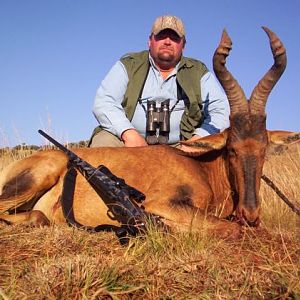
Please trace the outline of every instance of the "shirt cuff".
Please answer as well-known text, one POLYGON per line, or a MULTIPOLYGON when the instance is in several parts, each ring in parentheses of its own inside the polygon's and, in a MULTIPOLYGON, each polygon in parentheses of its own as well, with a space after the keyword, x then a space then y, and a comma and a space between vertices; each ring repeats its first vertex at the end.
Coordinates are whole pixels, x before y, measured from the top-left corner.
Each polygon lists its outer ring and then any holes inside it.
POLYGON ((195 135, 199 135, 197 136, 203 137, 213 134, 218 133, 221 131, 216 129, 217 130, 213 131, 211 130, 210 132, 202 128, 196 128, 193 133, 195 135))
POLYGON ((135 129, 129 121, 128 122, 127 124, 123 123, 123 124, 114 125, 114 129, 116 133, 116 134, 121 140, 121 136, 123 132, 129 129, 135 129))

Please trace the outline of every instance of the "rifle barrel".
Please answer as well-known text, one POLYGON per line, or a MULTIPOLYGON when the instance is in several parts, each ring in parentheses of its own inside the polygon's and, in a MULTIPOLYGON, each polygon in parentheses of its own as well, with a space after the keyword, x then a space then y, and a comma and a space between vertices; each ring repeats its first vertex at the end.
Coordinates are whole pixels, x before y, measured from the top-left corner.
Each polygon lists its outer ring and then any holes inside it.
POLYGON ((48 140, 56 146, 61 150, 65 152, 68 151, 69 151, 66 147, 61 144, 50 136, 48 134, 41 130, 38 130, 38 134, 39 133, 48 140))

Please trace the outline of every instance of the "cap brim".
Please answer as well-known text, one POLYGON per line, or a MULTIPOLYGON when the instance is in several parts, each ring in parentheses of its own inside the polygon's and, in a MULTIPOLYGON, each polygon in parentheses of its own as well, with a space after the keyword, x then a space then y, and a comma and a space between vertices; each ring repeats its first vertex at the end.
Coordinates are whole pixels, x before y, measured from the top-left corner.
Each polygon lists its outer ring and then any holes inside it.
POLYGON ((179 32, 175 29, 173 28, 167 27, 159 30, 155 30, 151 32, 155 35, 156 35, 160 33, 161 31, 166 30, 168 29, 174 31, 181 39, 184 35, 183 34, 179 32))

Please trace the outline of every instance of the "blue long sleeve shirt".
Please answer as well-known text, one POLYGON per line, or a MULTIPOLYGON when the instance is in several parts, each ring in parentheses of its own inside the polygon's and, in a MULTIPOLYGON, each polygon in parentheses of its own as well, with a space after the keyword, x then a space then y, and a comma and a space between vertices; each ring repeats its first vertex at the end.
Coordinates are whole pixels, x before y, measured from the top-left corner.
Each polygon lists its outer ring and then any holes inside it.
MULTIPOLYGON (((93 112, 100 125, 106 130, 120 138, 124 131, 130 129, 135 128, 141 135, 145 137, 146 121, 146 115, 144 110, 147 106, 147 100, 155 100, 158 107, 163 100, 170 99, 170 109, 173 109, 170 115, 170 125, 169 144, 178 143, 180 139, 180 121, 185 107, 183 99, 177 99, 177 90, 176 75, 179 63, 166 79, 163 78, 151 57, 149 55, 150 67, 145 83, 139 103, 138 103, 131 122, 127 118, 121 104, 127 89, 128 80, 128 75, 125 66, 119 61, 113 66, 101 83, 97 91, 94 103, 93 112)), ((194 134, 201 136, 205 136, 222 131, 229 126, 229 114, 230 110, 227 98, 213 74, 209 71, 201 78, 200 84, 203 108, 204 120, 200 127, 195 129, 194 134)))

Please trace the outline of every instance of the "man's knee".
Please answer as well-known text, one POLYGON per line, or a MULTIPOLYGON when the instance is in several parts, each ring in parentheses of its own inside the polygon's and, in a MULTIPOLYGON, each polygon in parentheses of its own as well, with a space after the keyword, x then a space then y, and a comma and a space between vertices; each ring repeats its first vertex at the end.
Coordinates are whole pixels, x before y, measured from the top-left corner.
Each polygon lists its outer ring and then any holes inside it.
POLYGON ((90 147, 123 147, 124 145, 123 141, 122 141, 116 136, 109 132, 105 130, 101 130, 101 131, 94 135, 91 142, 90 147))

